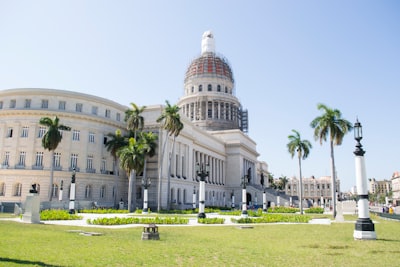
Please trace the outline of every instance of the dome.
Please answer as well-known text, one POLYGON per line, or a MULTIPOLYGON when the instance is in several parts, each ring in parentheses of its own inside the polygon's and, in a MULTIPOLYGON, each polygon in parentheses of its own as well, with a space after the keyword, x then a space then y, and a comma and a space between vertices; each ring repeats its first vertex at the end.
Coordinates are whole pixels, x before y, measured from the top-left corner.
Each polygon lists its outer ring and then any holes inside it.
POLYGON ((218 56, 215 53, 209 52, 208 53, 204 53, 199 57, 193 60, 186 71, 185 80, 186 81, 191 78, 204 76, 211 77, 218 77, 225 78, 229 79, 233 84, 234 82, 232 70, 227 60, 222 57, 218 56))

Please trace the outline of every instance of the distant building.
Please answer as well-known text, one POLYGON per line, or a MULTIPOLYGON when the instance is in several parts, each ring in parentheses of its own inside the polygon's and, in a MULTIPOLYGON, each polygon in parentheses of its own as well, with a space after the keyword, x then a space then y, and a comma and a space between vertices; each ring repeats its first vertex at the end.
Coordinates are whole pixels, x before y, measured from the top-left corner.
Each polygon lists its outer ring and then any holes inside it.
POLYGON ((388 195, 392 190, 392 181, 385 180, 381 181, 378 181, 374 178, 370 178, 369 181, 369 193, 374 194, 388 195))
MULTIPOLYGON (((315 178, 313 175, 309 178, 302 178, 303 192, 303 199, 308 201, 309 205, 316 203, 317 205, 321 205, 321 203, 326 204, 332 200, 332 193, 331 186, 332 180, 330 176, 323 176, 319 178, 315 178)), ((299 191, 300 185, 298 177, 291 177, 285 187, 285 192, 287 195, 299 197, 299 191)), ((336 178, 336 187, 339 197, 340 193, 340 180, 336 178)))
POLYGON ((396 171, 397 172, 394 172, 391 179, 392 185, 392 196, 393 202, 396 206, 400 205, 400 172, 396 171))

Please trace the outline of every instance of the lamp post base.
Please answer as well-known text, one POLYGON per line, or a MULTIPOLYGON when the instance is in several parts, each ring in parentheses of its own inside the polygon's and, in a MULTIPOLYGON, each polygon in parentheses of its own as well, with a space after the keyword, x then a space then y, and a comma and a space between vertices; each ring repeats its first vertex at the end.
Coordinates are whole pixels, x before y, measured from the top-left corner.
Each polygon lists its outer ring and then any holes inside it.
POLYGON ((374 228, 374 224, 371 219, 367 218, 359 218, 356 222, 353 236, 355 240, 376 240, 377 238, 376 233, 374 228))
POLYGON ((245 218, 249 217, 248 216, 248 214, 247 210, 243 210, 241 216, 245 218))
POLYGON ((198 218, 206 218, 206 214, 203 212, 202 212, 198 214, 198 218))

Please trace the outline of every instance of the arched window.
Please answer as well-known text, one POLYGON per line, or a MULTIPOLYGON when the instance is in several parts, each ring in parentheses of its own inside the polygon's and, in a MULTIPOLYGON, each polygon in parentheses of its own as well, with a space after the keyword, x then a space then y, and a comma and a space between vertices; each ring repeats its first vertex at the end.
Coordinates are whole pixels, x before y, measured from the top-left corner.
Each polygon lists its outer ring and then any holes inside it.
POLYGON ((0 183, 0 196, 5 196, 5 189, 6 191, 5 183, 0 183))
POLYGON ((106 185, 102 185, 100 189, 100 198, 103 198, 101 199, 105 198, 106 194, 106 185))
POLYGON ((198 90, 200 93, 202 90, 202 85, 199 85, 198 90))
POLYGON ((217 85, 217 91, 220 92, 221 90, 221 85, 217 85))
POLYGON ((16 183, 14 187, 14 194, 12 195, 17 196, 21 196, 22 190, 22 184, 20 183, 16 183))
POLYGON ((208 84, 208 91, 212 91, 212 85, 210 84, 208 84))
MULTIPOLYGON (((52 197, 57 197, 58 195, 58 190, 59 192, 58 187, 58 186, 57 184, 53 184, 52 189, 52 197)), ((37 188, 37 190, 39 194, 39 190, 37 188)), ((39 186, 38 184, 37 187, 39 186)))
POLYGON ((87 185, 85 188, 85 197, 86 199, 90 199, 91 197, 91 192, 92 190, 91 185, 87 185))

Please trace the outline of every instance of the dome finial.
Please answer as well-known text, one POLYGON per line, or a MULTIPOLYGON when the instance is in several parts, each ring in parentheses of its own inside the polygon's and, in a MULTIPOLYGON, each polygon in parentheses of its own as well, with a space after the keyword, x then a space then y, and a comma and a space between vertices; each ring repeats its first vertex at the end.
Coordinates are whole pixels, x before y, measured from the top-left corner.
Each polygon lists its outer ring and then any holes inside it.
POLYGON ((213 33, 209 30, 207 31, 205 31, 202 36, 201 49, 201 53, 203 54, 208 52, 215 53, 215 45, 213 33))

